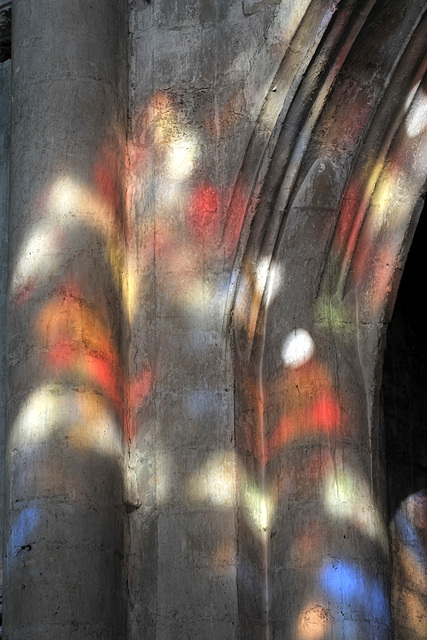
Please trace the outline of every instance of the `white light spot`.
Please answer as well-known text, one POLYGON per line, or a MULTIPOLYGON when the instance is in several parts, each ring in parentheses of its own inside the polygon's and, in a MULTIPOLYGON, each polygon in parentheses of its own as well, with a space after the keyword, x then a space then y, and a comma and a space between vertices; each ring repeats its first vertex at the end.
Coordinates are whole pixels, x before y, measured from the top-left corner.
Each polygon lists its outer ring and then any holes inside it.
POLYGON ((189 177, 193 169, 197 153, 197 144, 195 140, 188 139, 190 140, 178 140, 172 143, 170 147, 167 163, 167 169, 170 176, 175 179, 182 180, 189 177))
POLYGON ((303 329, 296 329, 290 333, 283 344, 282 355, 285 364, 290 367, 297 367, 302 365, 309 361, 313 355, 315 350, 314 342, 309 333, 303 329))
POLYGON ((267 304, 270 304, 275 297, 279 291, 282 283, 282 270, 280 266, 276 264, 272 264, 270 270, 267 286, 267 304))
POLYGON ((407 124, 407 132, 409 137, 414 137, 418 135, 423 131, 427 124, 427 95, 421 95, 415 100, 408 117, 407 124))

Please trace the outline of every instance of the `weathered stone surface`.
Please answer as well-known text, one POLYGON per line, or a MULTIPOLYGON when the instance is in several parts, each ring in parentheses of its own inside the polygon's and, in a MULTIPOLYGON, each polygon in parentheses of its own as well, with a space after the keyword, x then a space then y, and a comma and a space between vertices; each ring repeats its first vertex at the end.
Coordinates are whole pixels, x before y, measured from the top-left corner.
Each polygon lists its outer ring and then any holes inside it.
POLYGON ((409 394, 422 395, 422 357, 405 357, 412 335, 404 310, 386 335, 405 261, 422 207, 426 168, 425 1, 235 0, 167 0, 93 1, 14 0, 11 216, 1 235, 9 241, 8 403, 5 609, 7 638, 93 638, 226 640, 419 640, 426 635, 425 471, 423 405, 409 394), (386 339, 391 344, 386 355, 382 401, 380 391, 386 339), (408 362, 412 378, 398 379, 408 362))

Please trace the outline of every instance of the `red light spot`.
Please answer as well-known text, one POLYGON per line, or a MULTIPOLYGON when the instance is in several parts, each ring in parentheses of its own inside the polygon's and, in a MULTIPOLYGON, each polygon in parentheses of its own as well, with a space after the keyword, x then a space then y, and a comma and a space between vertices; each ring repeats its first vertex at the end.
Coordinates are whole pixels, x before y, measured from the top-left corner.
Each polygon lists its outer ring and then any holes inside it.
POLYGON ((152 382, 152 374, 151 370, 148 366, 138 378, 131 380, 130 385, 129 395, 129 399, 131 407, 135 408, 141 405, 148 394, 151 388, 152 382))
POLYGON ((212 185, 204 184, 195 191, 190 205, 189 216, 189 222, 192 230, 195 236, 198 240, 214 240, 219 238, 219 197, 217 189, 212 185))
POLYGON ((307 418, 313 429, 330 433, 336 429, 341 419, 341 411, 340 406, 336 399, 328 393, 319 398, 309 407, 308 411, 307 418))
POLYGON ((119 194, 117 184, 117 179, 111 167, 107 166, 108 165, 101 161, 94 167, 94 180, 100 192, 109 205, 116 211, 119 207, 119 194))
POLYGON ((118 381, 122 377, 118 373, 118 366, 114 367, 112 362, 106 358, 103 354, 96 353, 86 354, 84 362, 85 364, 86 373, 96 384, 110 399, 116 408, 120 408, 123 402, 118 389, 118 381))
POLYGON ((58 370, 64 370, 74 365, 78 355, 78 345, 74 342, 65 338, 63 338, 51 346, 48 353, 48 365, 58 370))
POLYGON ((340 211, 336 229, 335 240, 338 250, 340 250, 345 247, 352 228, 355 221, 355 217, 360 201, 362 190, 362 186, 358 180, 349 185, 343 198, 343 203, 340 211))
POLYGON ((223 233, 223 243, 226 255, 231 260, 233 259, 241 233, 248 205, 249 195, 249 187, 241 181, 236 187, 232 195, 228 216, 225 225, 223 233))
POLYGON ((276 425, 271 435, 268 439, 268 457, 270 457, 288 443, 295 439, 324 434, 330 434, 338 430, 340 426, 341 416, 341 410, 338 400, 329 393, 325 393, 318 397, 311 403, 302 407, 291 414, 283 416, 276 425))

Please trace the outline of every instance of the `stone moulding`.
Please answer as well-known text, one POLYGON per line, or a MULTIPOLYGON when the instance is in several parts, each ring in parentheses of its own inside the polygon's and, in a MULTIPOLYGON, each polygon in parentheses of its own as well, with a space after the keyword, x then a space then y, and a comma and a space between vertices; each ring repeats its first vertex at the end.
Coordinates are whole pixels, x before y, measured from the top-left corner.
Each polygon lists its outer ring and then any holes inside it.
MULTIPOLYGON (((265 495, 270 471, 264 458, 268 440, 268 415, 279 414, 279 407, 267 407, 263 381, 274 379, 273 369, 265 355, 267 348, 271 360, 273 334, 279 326, 295 331, 301 326, 314 332, 322 348, 336 349, 336 362, 351 361, 365 395, 361 399, 357 426, 352 425, 346 436, 354 451, 366 446, 364 432, 369 434, 370 458, 367 463, 380 476, 376 444, 378 437, 377 415, 378 391, 371 383, 374 371, 380 366, 386 325, 391 314, 400 277, 422 206, 426 179, 425 136, 417 119, 426 101, 426 5, 418 0, 406 10, 399 1, 385 6, 376 0, 361 2, 311 2, 269 88, 244 157, 225 227, 224 239, 235 224, 242 224, 229 297, 235 351, 237 447, 265 495), (277 268, 283 274, 279 296, 284 301, 275 316, 268 303, 277 268), (241 204, 241 193, 247 196, 244 221, 233 214, 241 204), (363 334, 363 348, 359 351, 359 337, 363 334)), ((245 627, 245 620, 260 620, 260 639, 268 636, 270 624, 279 614, 271 609, 272 550, 272 534, 267 531, 254 550, 253 537, 242 517, 240 524, 240 554, 239 602, 241 625, 245 627), (244 587, 250 577, 257 576, 252 594, 244 587)), ((340 388, 345 405, 347 378, 337 366, 335 389, 340 388)), ((276 578, 275 591, 287 588, 276 578)), ((378 491, 379 504, 384 496, 378 491)))
MULTIPOLYGON (((319 260, 317 282, 317 297, 332 286, 341 299, 350 287, 348 277, 364 221, 369 217, 369 206, 384 167, 390 162, 392 146, 402 128, 410 110, 409 91, 413 100, 426 69, 425 46, 425 7, 414 8, 412 20, 406 19, 406 30, 396 43, 396 57, 392 64, 378 62, 360 73, 360 88, 354 87, 355 91, 364 90, 369 84, 378 85, 378 91, 354 149, 340 149, 335 140, 314 148, 323 133, 319 129, 329 118, 338 133, 340 127, 344 138, 348 129, 357 124, 358 113, 347 104, 347 117, 340 122, 329 116, 333 109, 344 111, 342 101, 352 79, 348 77, 353 59, 361 66, 363 56, 355 54, 361 46, 369 46, 364 30, 368 31, 370 12, 380 4, 374 0, 368 0, 362 9, 359 2, 323 4, 323 18, 319 20, 319 3, 311 3, 279 67, 254 128, 235 188, 236 200, 244 190, 242 184, 246 183, 247 202, 229 297, 233 318, 237 313, 248 320, 261 314, 263 295, 254 296, 247 288, 247 278, 241 276, 249 270, 255 274, 257 291, 265 290, 269 269, 258 269, 259 261, 272 260, 282 241, 288 215, 303 183, 318 159, 342 168, 345 173, 341 178, 341 194, 325 255, 319 260), (343 225, 348 235, 338 251, 333 251, 334 241, 343 225), (347 204, 349 197, 359 203, 349 216, 347 204)), ((250 357, 256 322, 251 327, 245 326, 241 357, 250 357)), ((233 198, 224 233, 235 223, 233 198)), ((420 183, 413 198, 413 210, 424 187, 420 183)), ((403 140, 400 144, 412 145, 412 140, 403 140)))

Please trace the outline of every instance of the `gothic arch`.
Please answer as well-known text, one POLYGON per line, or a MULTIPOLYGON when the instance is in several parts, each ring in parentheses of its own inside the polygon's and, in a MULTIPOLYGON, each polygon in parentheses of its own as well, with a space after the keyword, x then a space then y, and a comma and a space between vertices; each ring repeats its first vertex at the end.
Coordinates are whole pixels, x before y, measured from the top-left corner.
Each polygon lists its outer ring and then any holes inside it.
POLYGON ((240 485, 240 603, 242 628, 253 637, 309 638, 309 625, 322 629, 324 638, 333 627, 337 636, 390 638, 391 618, 388 585, 388 546, 384 478, 378 416, 380 375, 386 326, 391 314, 403 266, 421 210, 425 185, 426 152, 425 117, 427 86, 426 3, 393 2, 365 2, 311 3, 279 68, 263 106, 240 173, 225 230, 225 241, 239 221, 235 212, 242 193, 249 193, 235 264, 232 299, 235 344, 237 439, 243 473, 240 485))

